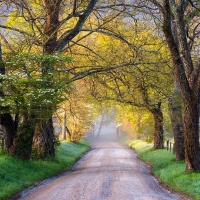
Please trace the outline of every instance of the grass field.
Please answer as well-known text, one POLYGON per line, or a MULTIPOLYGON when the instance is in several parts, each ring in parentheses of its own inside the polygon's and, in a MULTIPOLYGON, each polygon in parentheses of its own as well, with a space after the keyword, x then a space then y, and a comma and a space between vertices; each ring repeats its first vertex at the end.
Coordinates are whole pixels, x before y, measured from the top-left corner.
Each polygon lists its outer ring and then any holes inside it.
POLYGON ((128 145, 134 149, 135 149, 140 158, 146 161, 151 164, 154 174, 160 178, 165 184, 169 186, 175 190, 187 195, 191 197, 196 200, 200 200, 200 173, 196 172, 186 172, 185 169, 185 163, 182 161, 175 161, 175 155, 165 149, 156 150, 152 150, 153 145, 147 143, 143 141, 138 140, 136 141, 130 141, 129 140, 128 145))
POLYGON ((82 154, 90 149, 89 145, 84 139, 79 143, 61 142, 61 145, 57 147, 56 152, 56 158, 53 160, 48 160, 44 161, 40 160, 36 161, 32 160, 28 161, 22 161, 18 159, 11 156, 5 155, 1 153, 0 156, 0 199, 2 200, 7 199, 18 192, 34 184, 39 181, 63 171, 70 170, 76 161, 80 158, 82 154))

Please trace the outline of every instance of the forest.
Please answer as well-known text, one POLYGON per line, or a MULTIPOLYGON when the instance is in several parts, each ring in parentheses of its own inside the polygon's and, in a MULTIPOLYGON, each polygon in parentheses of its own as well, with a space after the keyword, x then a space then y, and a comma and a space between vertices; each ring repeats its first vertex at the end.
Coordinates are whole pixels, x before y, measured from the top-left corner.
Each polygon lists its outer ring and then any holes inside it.
POLYGON ((169 139, 174 141, 176 160, 185 162, 185 171, 200 171, 199 125, 200 85, 200 62, 199 57, 200 19, 200 0, 109 0, 8 0, 1 0, 0 5, 0 39, 1 43, 0 56, 0 122, 2 134, 5 139, 4 154, 15 156, 22 160, 54 158, 56 148, 62 140, 68 140, 75 143, 84 137, 85 133, 93 129, 95 120, 101 115, 111 115, 113 111, 116 123, 122 123, 124 130, 128 132, 130 137, 138 137, 153 143, 153 149, 164 149, 164 140, 169 139), (60 133, 56 133, 56 123, 61 127, 60 133))

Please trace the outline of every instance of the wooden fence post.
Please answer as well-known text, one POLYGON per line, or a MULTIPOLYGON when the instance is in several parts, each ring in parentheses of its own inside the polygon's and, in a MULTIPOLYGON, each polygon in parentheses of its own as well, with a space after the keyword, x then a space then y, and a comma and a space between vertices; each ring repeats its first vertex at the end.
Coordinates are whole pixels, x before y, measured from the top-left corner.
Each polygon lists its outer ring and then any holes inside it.
POLYGON ((167 147, 167 152, 169 149, 169 140, 166 141, 167 147))
POLYGON ((170 153, 172 148, 172 143, 170 141, 170 153))

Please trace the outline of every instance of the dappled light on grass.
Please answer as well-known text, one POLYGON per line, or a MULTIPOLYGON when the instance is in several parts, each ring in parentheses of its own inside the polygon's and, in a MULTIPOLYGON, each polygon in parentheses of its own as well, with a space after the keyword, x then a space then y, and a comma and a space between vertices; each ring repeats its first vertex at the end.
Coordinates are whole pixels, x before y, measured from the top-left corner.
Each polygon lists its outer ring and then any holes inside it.
POLYGON ((0 189, 1 187, 0 198, 1 200, 6 199, 18 192, 32 185, 37 182, 42 180, 48 177, 56 174, 65 170, 69 170, 82 154, 90 148, 87 142, 83 140, 79 143, 61 142, 61 145, 57 148, 55 160, 43 160, 33 161, 35 160, 27 161, 22 161, 14 157, 8 155, 4 155, 0 154, 0 189))
POLYGON ((140 140, 136 140, 132 141, 131 139, 131 141, 127 141, 128 146, 130 146, 132 148, 136 149, 138 153, 142 154, 142 153, 147 151, 153 148, 153 144, 151 143, 147 143, 140 140))
POLYGON ((184 161, 176 161, 175 159, 175 155, 165 149, 153 150, 152 147, 154 146, 143 141, 138 140, 136 141, 129 141, 128 144, 130 147, 135 149, 139 156, 141 158, 151 164, 153 172, 157 176, 167 185, 168 185, 175 190, 188 195, 192 197, 197 200, 200 199, 200 173, 194 172, 186 172, 185 170, 185 166, 184 161))

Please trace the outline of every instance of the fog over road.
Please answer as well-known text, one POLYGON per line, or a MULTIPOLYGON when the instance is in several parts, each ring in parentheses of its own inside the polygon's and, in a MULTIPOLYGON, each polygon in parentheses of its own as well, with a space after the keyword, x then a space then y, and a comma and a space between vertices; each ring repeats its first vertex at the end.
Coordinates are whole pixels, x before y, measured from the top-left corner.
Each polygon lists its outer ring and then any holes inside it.
POLYGON ((142 162, 137 158, 135 153, 128 147, 116 142, 100 142, 92 144, 92 150, 85 155, 77 164, 72 172, 55 180, 44 186, 37 189, 21 199, 28 200, 104 200, 102 199, 109 200, 174 200, 183 199, 182 197, 178 197, 161 187, 153 176, 150 175, 150 169, 142 162))

